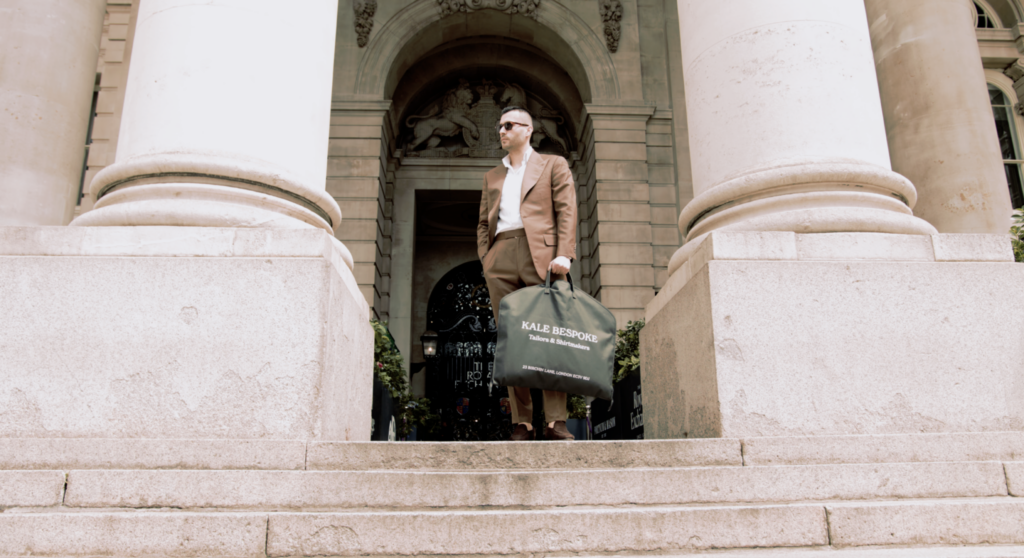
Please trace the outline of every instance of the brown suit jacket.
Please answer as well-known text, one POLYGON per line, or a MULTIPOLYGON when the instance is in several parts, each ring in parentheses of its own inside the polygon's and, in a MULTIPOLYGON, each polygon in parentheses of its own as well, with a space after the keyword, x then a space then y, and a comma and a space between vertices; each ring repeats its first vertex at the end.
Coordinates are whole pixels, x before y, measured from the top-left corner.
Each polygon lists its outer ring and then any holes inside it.
MULTIPOLYGON (((540 277, 545 278, 550 261, 559 256, 575 259, 577 211, 576 192, 571 172, 565 159, 556 155, 545 155, 534 152, 527 163, 521 193, 520 212, 534 264, 540 277)), ((502 165, 491 170, 485 175, 481 199, 478 229, 478 254, 482 260, 492 246, 496 232, 501 195, 507 171, 506 166, 502 165)))

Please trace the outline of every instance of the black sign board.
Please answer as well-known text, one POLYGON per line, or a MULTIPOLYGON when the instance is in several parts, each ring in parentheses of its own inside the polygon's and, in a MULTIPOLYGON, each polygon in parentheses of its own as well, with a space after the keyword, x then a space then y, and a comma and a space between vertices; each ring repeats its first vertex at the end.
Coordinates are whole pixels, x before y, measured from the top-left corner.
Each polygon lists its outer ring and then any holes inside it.
POLYGON ((642 398, 640 374, 636 373, 627 377, 622 381, 615 385, 613 402, 594 400, 591 405, 592 440, 613 440, 644 439, 642 398))

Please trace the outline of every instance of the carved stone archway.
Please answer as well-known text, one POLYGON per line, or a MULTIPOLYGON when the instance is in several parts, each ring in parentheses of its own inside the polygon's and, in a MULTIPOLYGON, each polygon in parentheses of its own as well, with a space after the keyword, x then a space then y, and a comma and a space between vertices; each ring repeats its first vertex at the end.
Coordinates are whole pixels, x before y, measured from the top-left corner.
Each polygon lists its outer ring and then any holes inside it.
POLYGON ((387 21, 371 39, 361 60, 356 74, 355 95, 367 98, 387 99, 398 80, 411 63, 400 59, 409 45, 416 44, 416 50, 421 53, 454 39, 482 34, 511 36, 530 43, 530 36, 559 43, 560 48, 547 49, 550 56, 572 76, 585 102, 613 103, 620 98, 619 81, 613 62, 602 38, 577 15, 556 2, 545 2, 536 13, 536 20, 522 16, 504 15, 508 22, 497 23, 491 15, 500 13, 492 10, 443 16, 435 0, 418 0, 387 21), (444 31, 430 32, 433 25, 442 20, 451 21, 444 31), (470 25, 466 23, 475 18, 488 19, 480 25, 470 25))
MULTIPOLYGON (((486 126, 495 109, 508 103, 500 89, 482 96, 477 89, 501 81, 520 87, 524 97, 546 106, 560 141, 547 137, 539 151, 565 155, 576 179, 580 205, 579 256, 574 268, 582 288, 606 303, 622 322, 639 317, 655 286, 648 183, 648 123, 656 110, 639 96, 637 83, 625 77, 639 62, 626 66, 631 51, 619 52, 614 61, 599 29, 555 0, 542 0, 534 18, 501 10, 498 0, 485 0, 465 13, 442 14, 437 0, 416 0, 389 16, 371 35, 348 79, 337 81, 333 104, 328 188, 346 213, 338 234, 354 251, 357 282, 378 316, 388 320, 400 350, 415 364, 420 356, 420 299, 415 282, 444 262, 422 259, 416 218, 420 193, 479 194, 481 177, 502 155, 467 140, 464 128, 486 126), (474 96, 464 112, 473 125, 444 116, 441 100, 458 89, 460 77, 474 96), (433 117, 444 130, 425 125, 418 142, 415 125, 433 117)), ((447 256, 476 257, 475 239, 454 235, 444 240, 447 256)), ((662 143, 669 132, 670 112, 652 129, 662 143)), ((666 182, 674 180, 670 175, 659 175, 666 182)))

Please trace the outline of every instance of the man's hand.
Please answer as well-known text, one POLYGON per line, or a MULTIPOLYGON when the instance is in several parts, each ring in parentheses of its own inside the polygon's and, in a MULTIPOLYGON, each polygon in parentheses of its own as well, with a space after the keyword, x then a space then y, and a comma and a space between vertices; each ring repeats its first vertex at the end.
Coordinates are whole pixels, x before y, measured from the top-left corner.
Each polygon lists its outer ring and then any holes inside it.
POLYGON ((571 262, 566 256, 559 256, 552 260, 549 266, 549 268, 553 274, 568 274, 571 262))

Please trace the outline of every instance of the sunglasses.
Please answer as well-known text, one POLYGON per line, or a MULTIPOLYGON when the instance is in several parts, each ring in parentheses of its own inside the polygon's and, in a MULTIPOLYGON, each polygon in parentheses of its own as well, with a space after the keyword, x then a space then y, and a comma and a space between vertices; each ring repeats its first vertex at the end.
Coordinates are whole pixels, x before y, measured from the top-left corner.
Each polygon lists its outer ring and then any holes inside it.
POLYGON ((499 123, 496 127, 497 132, 498 130, 499 135, 502 128, 503 128, 507 131, 511 131, 515 125, 522 126, 528 126, 530 125, 516 122, 508 121, 509 122, 499 123))

